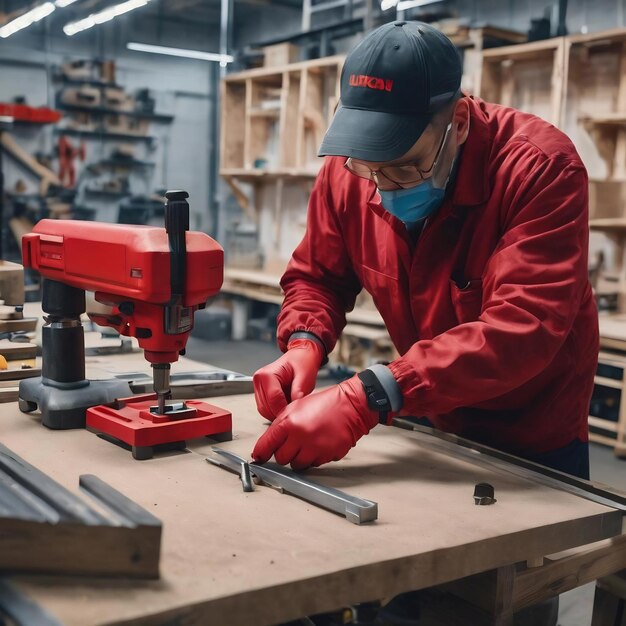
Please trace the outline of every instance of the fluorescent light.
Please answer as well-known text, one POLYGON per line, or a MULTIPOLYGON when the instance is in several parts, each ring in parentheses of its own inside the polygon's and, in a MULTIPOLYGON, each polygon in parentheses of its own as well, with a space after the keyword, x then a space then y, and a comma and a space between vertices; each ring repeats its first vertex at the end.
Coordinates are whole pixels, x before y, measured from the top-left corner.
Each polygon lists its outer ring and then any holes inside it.
POLYGON ((91 14, 86 18, 66 24, 63 29, 67 36, 72 36, 77 33, 88 29, 96 25, 104 23, 128 12, 146 5, 151 0, 129 0, 120 4, 111 6, 99 12, 91 14))
POLYGON ((409 9, 422 6, 432 4, 443 0, 401 0, 396 6, 397 11, 405 11, 409 9))
POLYGON ((212 61, 219 62, 222 67, 229 63, 234 61, 234 57, 230 55, 214 53, 188 49, 175 48, 131 42, 126 45, 129 50, 173 56, 208 61, 212 61))
POLYGON ((426 5, 431 4, 442 1, 443 0, 381 0, 381 10, 384 11, 388 10, 396 6, 397 11, 405 11, 409 9, 426 5))
POLYGON ((56 6, 51 2, 45 2, 9 22, 0 28, 0 37, 6 38, 42 19, 54 11, 56 6))
POLYGON ((63 8, 68 6, 72 4, 78 0, 56 0, 55 5, 59 8, 63 8))

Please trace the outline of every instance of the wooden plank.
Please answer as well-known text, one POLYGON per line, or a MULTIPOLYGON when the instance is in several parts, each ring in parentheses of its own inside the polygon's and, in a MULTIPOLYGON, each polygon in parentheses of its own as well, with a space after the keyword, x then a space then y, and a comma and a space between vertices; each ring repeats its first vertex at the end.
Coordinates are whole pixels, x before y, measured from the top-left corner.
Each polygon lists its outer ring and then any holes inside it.
POLYGON ((626 28, 620 27, 622 28, 617 28, 585 34, 573 34, 567 37, 574 44, 583 44, 596 43, 605 44, 614 42, 621 39, 626 39, 626 28))
POLYGON ((244 168, 232 168, 220 170, 221 176, 230 176, 250 182, 257 182, 263 179, 272 180, 281 177, 298 181, 300 180, 308 182, 316 178, 320 168, 314 169, 303 169, 288 167, 282 167, 280 168, 257 168, 253 170, 244 168))
POLYGON ((587 548, 574 550, 571 554, 562 558, 548 559, 545 565, 538 569, 530 569, 516 574, 513 589, 513 605, 515 610, 535 604, 548 597, 552 597, 593 581, 610 573, 626 568, 626 537, 622 536, 592 545, 587 548))
POLYGON ((589 426, 612 432, 618 432, 618 426, 617 422, 600 418, 593 416, 589 416, 588 419, 589 426))
POLYGON ((521 564, 508 570, 505 577, 499 569, 444 585, 440 589, 454 594, 493 614, 499 611, 493 600, 503 596, 506 601, 508 592, 508 612, 515 612, 571 590, 626 567, 626 535, 614 538, 545 558, 544 564, 539 567, 527 568, 521 564))
POLYGON ((245 119, 246 93, 245 84, 232 84, 222 81, 220 88, 221 94, 220 157, 220 169, 244 167, 244 145, 245 125, 241 122, 245 119))
POLYGON ((494 48, 482 51, 484 58, 491 61, 498 59, 503 60, 525 58, 535 58, 548 55, 558 48, 561 43, 561 38, 554 38, 550 39, 494 48))
POLYGON ((593 432, 589 432, 589 440, 592 442, 597 443, 611 447, 614 447, 617 439, 597 434, 593 432))
POLYGON ((230 74, 223 79, 226 83, 241 82, 249 79, 273 77, 278 77, 287 71, 299 71, 311 68, 322 68, 331 66, 335 66, 341 68, 345 59, 345 55, 336 55, 317 59, 269 68, 257 68, 236 73, 230 74))
POLYGON ((0 403, 13 402, 17 400, 19 396, 19 387, 16 383, 12 383, 10 387, 5 387, 0 389, 0 403))
POLYGON ((17 342, 6 339, 0 339, 0 355, 4 356, 7 360, 21 360, 34 359, 37 355, 38 346, 36 344, 27 342, 17 342))
POLYGON ((23 367, 21 363, 18 365, 9 361, 9 368, 6 370, 0 370, 0 381, 5 382, 10 382, 12 383, 18 380, 29 378, 41 375, 41 367, 38 366, 36 361, 30 361, 23 362, 26 367, 23 367))
POLYGON ((16 160, 36 176, 50 183, 61 186, 61 183, 57 175, 51 170, 38 163, 35 158, 30 155, 21 147, 17 143, 10 134, 5 131, 0 135, 0 142, 3 148, 16 160))
POLYGON ((24 277, 23 266, 19 264, 6 261, 0 259, 0 300, 4 301, 4 305, 13 305, 11 306, 23 305, 24 301, 24 277))
POLYGON ((279 134, 281 151, 279 160, 281 168, 288 168, 293 167, 298 163, 297 156, 297 143, 293 139, 292 131, 297 127, 298 123, 297 119, 299 107, 300 77, 300 72, 286 72, 283 76, 283 101, 281 109, 281 116, 279 134))
POLYGON ((21 318, 23 319, 9 320, 0 320, 0 333, 21 331, 30 332, 35 332, 38 321, 38 318, 21 318))
POLYGON ((562 128, 565 117, 565 104, 567 97, 567 81, 569 62, 569 54, 570 46, 569 41, 565 38, 560 38, 559 46, 554 52, 551 82, 552 86, 551 109, 550 121, 558 128, 562 128))
POLYGON ((608 378, 600 376, 596 376, 594 379, 595 384, 603 386, 621 390, 623 386, 623 382, 621 381, 608 378))

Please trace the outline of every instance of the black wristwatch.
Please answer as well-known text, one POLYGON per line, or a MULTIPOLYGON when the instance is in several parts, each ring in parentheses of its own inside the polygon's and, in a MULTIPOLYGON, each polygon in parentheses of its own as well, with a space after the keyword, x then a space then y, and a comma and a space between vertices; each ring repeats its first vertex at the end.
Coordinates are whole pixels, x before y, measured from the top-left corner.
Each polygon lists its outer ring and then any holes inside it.
POLYGON ((386 425, 389 412, 392 410, 390 399, 384 389, 376 375, 371 371, 367 369, 357 374, 363 385, 369 408, 379 413, 379 423, 386 425))

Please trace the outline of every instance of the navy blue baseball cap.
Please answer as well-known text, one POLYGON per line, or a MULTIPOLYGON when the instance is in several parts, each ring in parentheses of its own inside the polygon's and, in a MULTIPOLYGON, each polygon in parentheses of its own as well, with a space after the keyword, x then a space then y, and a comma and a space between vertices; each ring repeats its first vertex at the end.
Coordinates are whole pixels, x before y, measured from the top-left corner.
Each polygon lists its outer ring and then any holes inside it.
POLYGON ((397 159, 407 152, 419 138, 435 113, 447 105, 460 91, 462 72, 462 62, 458 51, 449 39, 435 28, 425 23, 414 21, 397 21, 383 25, 365 37, 347 56, 341 75, 341 102, 318 152, 318 156, 345 156, 367 161, 382 162, 397 159))

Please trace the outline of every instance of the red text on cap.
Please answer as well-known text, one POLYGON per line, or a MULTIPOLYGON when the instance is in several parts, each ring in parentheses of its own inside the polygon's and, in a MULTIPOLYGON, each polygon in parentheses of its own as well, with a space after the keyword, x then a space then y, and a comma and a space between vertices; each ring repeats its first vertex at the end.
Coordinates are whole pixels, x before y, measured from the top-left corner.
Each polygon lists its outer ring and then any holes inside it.
POLYGON ((378 90, 392 92, 393 80, 389 79, 384 79, 366 75, 361 75, 351 74, 349 81, 350 86, 357 87, 364 87, 378 90))

